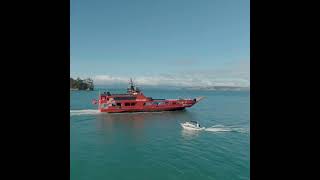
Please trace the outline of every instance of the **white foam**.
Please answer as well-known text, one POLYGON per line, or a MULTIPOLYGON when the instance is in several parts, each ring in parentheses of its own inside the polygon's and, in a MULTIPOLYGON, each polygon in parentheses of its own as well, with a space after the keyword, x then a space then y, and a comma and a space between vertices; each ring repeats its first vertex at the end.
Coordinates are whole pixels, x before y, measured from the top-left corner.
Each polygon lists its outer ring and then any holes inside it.
POLYGON ((219 132, 239 132, 243 133, 247 131, 246 130, 242 128, 231 127, 227 127, 223 125, 215 125, 208 128, 205 128, 204 131, 219 132))
POLYGON ((70 110, 70 116, 83 115, 92 115, 99 114, 100 112, 99 110, 95 109, 85 109, 83 110, 70 110))
POLYGON ((243 128, 239 128, 230 126, 228 127, 223 125, 217 124, 219 125, 215 125, 208 128, 204 127, 203 127, 204 129, 197 130, 200 131, 216 132, 237 132, 244 133, 249 132, 243 128))
POLYGON ((217 132, 227 132, 234 131, 230 128, 222 128, 216 127, 210 127, 212 128, 207 128, 203 129, 206 131, 217 132))

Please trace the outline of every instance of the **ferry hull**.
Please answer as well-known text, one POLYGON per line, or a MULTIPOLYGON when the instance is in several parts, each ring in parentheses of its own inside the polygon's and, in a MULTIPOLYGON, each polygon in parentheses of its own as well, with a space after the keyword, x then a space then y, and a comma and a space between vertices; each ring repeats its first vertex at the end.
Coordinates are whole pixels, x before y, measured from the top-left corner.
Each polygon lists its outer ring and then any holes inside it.
POLYGON ((121 109, 113 110, 115 109, 109 110, 100 110, 100 112, 112 113, 116 113, 131 112, 154 112, 169 111, 178 111, 183 110, 186 108, 184 107, 179 107, 175 108, 170 108, 148 109, 121 109))
POLYGON ((99 100, 94 100, 92 104, 98 104, 98 108, 100 112, 112 113, 133 112, 150 112, 169 111, 173 111, 182 110, 191 107, 195 104, 199 102, 203 97, 196 98, 192 99, 154 99, 151 97, 146 97, 141 91, 134 87, 134 86, 131 80, 131 85, 126 94, 112 94, 109 92, 105 92, 102 94, 99 93, 99 100))

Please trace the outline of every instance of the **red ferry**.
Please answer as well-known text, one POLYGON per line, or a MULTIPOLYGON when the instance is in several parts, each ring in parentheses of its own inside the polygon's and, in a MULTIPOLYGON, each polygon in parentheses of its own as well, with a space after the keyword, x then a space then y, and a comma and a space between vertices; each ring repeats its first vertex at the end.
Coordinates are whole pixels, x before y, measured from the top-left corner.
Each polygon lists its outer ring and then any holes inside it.
POLYGON ((192 99, 154 99, 151 97, 146 97, 138 88, 134 86, 131 78, 130 80, 130 85, 125 94, 112 94, 109 92, 105 92, 101 94, 99 92, 99 100, 94 100, 94 104, 98 104, 98 108, 100 112, 116 113, 129 112, 144 112, 165 111, 169 111, 182 110, 186 108, 190 107, 197 103, 205 97, 200 97, 192 99))

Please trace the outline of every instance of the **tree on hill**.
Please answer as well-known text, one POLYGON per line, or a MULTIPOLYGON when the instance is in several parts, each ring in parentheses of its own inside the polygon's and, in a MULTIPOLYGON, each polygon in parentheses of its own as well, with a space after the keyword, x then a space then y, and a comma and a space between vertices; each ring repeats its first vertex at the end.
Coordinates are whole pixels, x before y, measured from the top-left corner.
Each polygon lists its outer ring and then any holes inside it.
POLYGON ((89 78, 83 80, 78 77, 75 81, 73 78, 70 78, 70 88, 74 89, 83 90, 94 90, 94 87, 93 80, 89 78))

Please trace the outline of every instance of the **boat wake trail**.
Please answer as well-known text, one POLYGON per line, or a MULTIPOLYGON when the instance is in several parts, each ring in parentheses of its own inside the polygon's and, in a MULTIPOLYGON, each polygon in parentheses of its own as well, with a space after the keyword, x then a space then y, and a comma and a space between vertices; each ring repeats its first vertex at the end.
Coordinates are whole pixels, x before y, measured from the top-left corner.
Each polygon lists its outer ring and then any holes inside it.
POLYGON ((244 133, 248 132, 246 130, 242 128, 228 127, 221 125, 214 125, 216 126, 212 126, 208 128, 205 128, 204 131, 217 132, 237 132, 244 133))
POLYGON ((83 110, 70 110, 70 116, 85 115, 93 115, 101 113, 98 111, 100 110, 92 109, 85 109, 83 110))

